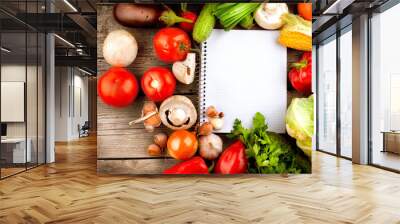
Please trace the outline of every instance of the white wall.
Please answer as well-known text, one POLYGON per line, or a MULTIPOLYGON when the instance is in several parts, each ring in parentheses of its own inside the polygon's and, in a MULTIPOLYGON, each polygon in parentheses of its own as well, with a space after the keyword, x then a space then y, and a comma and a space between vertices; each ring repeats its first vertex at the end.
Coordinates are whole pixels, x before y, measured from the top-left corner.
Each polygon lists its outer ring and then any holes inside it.
MULTIPOLYGON (((26 85, 26 106, 21 107, 22 113, 26 113, 27 119, 22 122, 6 122, 7 126, 7 138, 25 138, 26 135, 29 140, 29 147, 31 150, 32 162, 36 162, 36 158, 38 158, 40 163, 44 163, 44 146, 45 148, 44 136, 45 132, 44 127, 45 124, 43 111, 44 109, 44 91, 43 87, 44 85, 43 81, 44 75, 41 67, 33 66, 29 65, 27 66, 19 64, 3 64, 1 67, 1 82, 24 82, 26 85)), ((1 108, 1 110, 10 110, 10 108, 1 108)), ((22 94, 24 94, 24 90, 22 90, 22 94)))
POLYGON ((69 106, 68 102, 69 98, 68 94, 69 90, 68 91, 70 80, 69 73, 69 69, 66 67, 56 67, 55 70, 55 114, 55 141, 68 141, 69 123, 68 125, 69 112, 68 110, 69 106))
POLYGON ((67 67, 56 67, 55 76, 55 141, 68 141, 79 138, 78 125, 83 125, 88 119, 88 78, 82 75, 85 75, 75 68, 67 67))
MULTIPOLYGON (((1 66, 1 81, 8 81, 26 82, 25 78, 26 74, 26 68, 28 73, 29 74, 36 74, 36 67, 32 66, 19 65, 15 64, 6 64, 1 66)), ((7 124, 7 137, 25 137, 25 122, 12 122, 7 124)), ((36 89, 29 88, 28 90, 27 97, 28 97, 27 102, 29 103, 34 101, 33 98, 37 99, 36 98, 36 89), (29 90, 30 90, 35 90, 31 94, 29 90)), ((37 119, 36 114, 28 113, 28 122, 35 121, 35 124, 37 119)), ((36 85, 36 81, 32 82, 34 80, 29 80, 30 85, 36 85)), ((8 108, 1 108, 2 110, 6 110, 8 108)), ((28 125, 28 128, 34 126, 32 125, 28 125)), ((28 129, 28 138, 30 133, 28 129)), ((36 109, 36 103, 35 106, 36 109)))
POLYGON ((74 82, 75 90, 74 94, 75 104, 73 110, 75 110, 75 114, 73 111, 74 118, 72 120, 72 134, 75 138, 79 135, 77 127, 79 123, 82 126, 88 119, 88 78, 81 75, 83 74, 79 72, 77 76, 75 72, 74 82))

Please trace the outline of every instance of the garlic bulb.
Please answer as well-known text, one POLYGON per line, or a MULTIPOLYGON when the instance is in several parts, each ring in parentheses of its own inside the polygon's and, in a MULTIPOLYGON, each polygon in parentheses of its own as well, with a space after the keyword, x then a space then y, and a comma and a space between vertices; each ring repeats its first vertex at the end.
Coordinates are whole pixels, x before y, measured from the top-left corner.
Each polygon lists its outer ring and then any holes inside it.
POLYGON ((219 130, 222 129, 223 125, 224 125, 224 121, 222 117, 221 118, 219 117, 215 118, 209 118, 209 120, 215 130, 219 130))
POLYGON ((199 142, 200 147, 199 152, 202 157, 208 160, 213 160, 217 158, 222 151, 223 149, 223 142, 221 138, 217 135, 215 134, 211 134, 209 135, 200 137, 199 142))

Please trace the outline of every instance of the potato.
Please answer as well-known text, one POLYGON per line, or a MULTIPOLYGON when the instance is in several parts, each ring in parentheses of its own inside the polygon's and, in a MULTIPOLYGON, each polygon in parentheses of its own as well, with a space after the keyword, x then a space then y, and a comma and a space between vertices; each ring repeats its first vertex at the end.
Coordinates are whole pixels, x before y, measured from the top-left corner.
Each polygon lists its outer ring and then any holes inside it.
POLYGON ((114 18, 121 24, 125 26, 132 27, 144 27, 156 25, 161 12, 160 8, 156 5, 139 4, 129 3, 119 3, 114 6, 114 18))

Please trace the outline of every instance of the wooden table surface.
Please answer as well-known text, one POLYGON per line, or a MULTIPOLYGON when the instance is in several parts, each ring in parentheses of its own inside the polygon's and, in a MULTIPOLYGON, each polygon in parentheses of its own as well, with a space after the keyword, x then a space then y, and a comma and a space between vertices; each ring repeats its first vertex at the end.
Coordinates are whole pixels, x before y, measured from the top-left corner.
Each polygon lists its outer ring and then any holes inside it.
MULTIPOLYGON (((146 96, 141 92, 135 103, 125 108, 114 108, 106 105, 98 98, 97 110, 98 120, 97 165, 99 173, 128 174, 157 174, 162 172, 166 168, 176 163, 176 160, 166 157, 155 157, 147 155, 147 146, 152 143, 153 135, 159 132, 163 132, 170 133, 170 130, 162 126, 156 129, 154 133, 149 133, 144 130, 143 124, 137 124, 129 127, 128 123, 140 116, 141 110, 146 96)), ((102 50, 104 40, 108 33, 114 30, 120 29, 124 29, 133 34, 137 41, 139 46, 138 55, 134 62, 128 68, 137 78, 139 82, 142 75, 148 68, 155 66, 162 66, 171 68, 171 65, 166 64, 158 60, 154 53, 152 41, 154 35, 158 29, 142 28, 131 28, 125 27, 116 22, 112 14, 113 6, 109 4, 106 5, 98 4, 97 8, 98 18, 97 25, 97 48, 98 78, 111 67, 104 61, 102 50)), ((198 81, 196 81, 188 86, 177 82, 177 87, 175 91, 175 95, 184 95, 189 97, 193 101, 194 105, 198 105, 198 81)), ((288 49, 288 64, 297 61, 300 56, 301 52, 288 49)), ((292 97, 294 93, 288 89, 288 98, 292 97)), ((199 69, 196 69, 196 80, 198 80, 199 69)))

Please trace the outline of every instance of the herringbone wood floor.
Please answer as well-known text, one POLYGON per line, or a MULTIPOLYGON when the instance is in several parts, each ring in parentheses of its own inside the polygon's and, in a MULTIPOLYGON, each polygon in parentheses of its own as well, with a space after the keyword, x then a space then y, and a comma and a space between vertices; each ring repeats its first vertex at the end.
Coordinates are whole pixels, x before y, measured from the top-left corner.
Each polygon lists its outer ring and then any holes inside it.
POLYGON ((313 175, 293 175, 287 178, 276 175, 263 176, 217 177, 167 177, 97 176, 96 171, 96 140, 92 137, 80 141, 57 145, 57 163, 43 166, 19 175, 0 181, 0 223, 164 223, 372 223, 400 223, 400 175, 367 166, 353 165, 348 161, 317 152, 313 156, 313 175))

